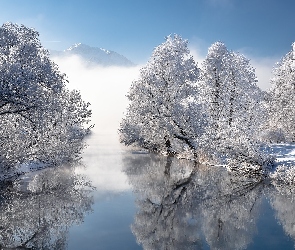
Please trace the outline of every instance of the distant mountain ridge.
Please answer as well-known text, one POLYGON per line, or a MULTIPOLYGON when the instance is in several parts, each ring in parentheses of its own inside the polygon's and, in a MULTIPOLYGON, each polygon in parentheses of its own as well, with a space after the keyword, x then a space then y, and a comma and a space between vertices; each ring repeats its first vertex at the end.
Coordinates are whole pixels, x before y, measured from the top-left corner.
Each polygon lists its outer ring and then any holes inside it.
POLYGON ((90 65, 113 66, 121 66, 128 67, 135 66, 135 64, 128 59, 122 55, 116 52, 101 48, 96 47, 92 47, 81 43, 77 43, 72 46, 66 50, 62 51, 50 51, 50 54, 52 57, 57 56, 65 57, 75 55, 79 56, 90 65))

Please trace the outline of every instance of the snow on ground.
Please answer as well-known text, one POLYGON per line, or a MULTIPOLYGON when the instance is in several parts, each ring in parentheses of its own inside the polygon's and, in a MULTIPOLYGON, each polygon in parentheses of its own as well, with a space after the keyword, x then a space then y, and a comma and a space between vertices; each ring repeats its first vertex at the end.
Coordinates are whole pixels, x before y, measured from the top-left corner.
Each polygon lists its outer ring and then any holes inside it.
POLYGON ((295 144, 272 144, 268 152, 276 158, 276 166, 280 165, 291 166, 295 166, 295 144))
MULTIPOLYGON (((288 168, 293 166, 295 171, 295 144, 273 144, 267 149, 267 153, 268 153, 276 158, 276 162, 275 167, 273 170, 275 171, 281 167, 283 166, 286 171, 288 168)), ((21 175, 28 174, 28 173, 43 169, 47 167, 45 164, 38 162, 27 162, 29 163, 25 163, 21 164, 15 168, 8 170, 4 171, 0 171, 0 181, 6 180, 7 179, 16 178, 21 175)), ((148 152, 144 150, 137 150, 139 151, 134 151, 133 154, 147 154, 148 152)))
POLYGON ((270 148, 270 154, 276 158, 275 166, 269 174, 269 176, 272 181, 272 185, 280 192, 284 194, 295 194, 295 144, 273 144, 270 148))
POLYGON ((27 174, 33 172, 44 169, 47 167, 49 167, 45 164, 40 162, 34 161, 30 161, 32 162, 23 163, 17 166, 14 167, 16 168, 12 168, 7 170, 3 168, 0 171, 0 181, 8 180, 16 178, 21 175, 27 174))

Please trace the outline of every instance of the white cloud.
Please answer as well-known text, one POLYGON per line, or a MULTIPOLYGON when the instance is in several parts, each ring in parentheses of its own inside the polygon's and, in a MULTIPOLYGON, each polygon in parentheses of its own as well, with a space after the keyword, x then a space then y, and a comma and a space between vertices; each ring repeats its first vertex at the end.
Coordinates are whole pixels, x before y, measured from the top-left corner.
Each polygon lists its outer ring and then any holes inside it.
POLYGON ((190 53, 193 57, 199 68, 200 68, 202 63, 206 56, 202 52, 200 48, 196 46, 190 46, 189 49, 190 49, 190 53))
POLYGON ((272 71, 274 66, 277 61, 277 59, 273 58, 255 58, 255 57, 250 61, 251 65, 255 68, 255 71, 258 81, 257 85, 263 90, 267 90, 270 88, 271 84, 270 85, 270 80, 272 77, 272 71))
POLYGON ((191 54, 196 62, 198 63, 198 67, 202 67, 201 66, 202 61, 206 58, 207 52, 209 46, 208 45, 204 40, 197 37, 193 37, 189 42, 188 46, 191 54))

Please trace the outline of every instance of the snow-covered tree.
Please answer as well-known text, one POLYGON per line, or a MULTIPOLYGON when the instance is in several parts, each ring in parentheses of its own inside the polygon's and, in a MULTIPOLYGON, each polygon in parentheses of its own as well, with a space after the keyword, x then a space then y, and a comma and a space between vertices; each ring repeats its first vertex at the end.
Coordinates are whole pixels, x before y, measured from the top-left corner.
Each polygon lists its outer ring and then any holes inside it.
POLYGON ((130 101, 126 116, 123 120, 120 126, 120 130, 121 141, 127 145, 134 145, 158 152, 165 152, 169 154, 175 154, 187 152, 194 154, 197 148, 197 139, 199 135, 203 133, 205 120, 200 105, 190 99, 196 95, 196 88, 194 84, 197 80, 199 75, 199 70, 189 52, 187 45, 187 41, 182 39, 179 35, 175 35, 167 37, 164 43, 156 47, 149 61, 140 71, 140 78, 133 82, 128 97, 130 101))
POLYGON ((276 66, 274 70, 274 76, 271 81, 272 85, 270 92, 269 110, 270 112, 269 126, 271 131, 277 135, 279 141, 285 141, 294 142, 295 140, 295 77, 295 43, 293 43, 291 51, 286 54, 276 66))
POLYGON ((49 53, 41 45, 38 32, 30 28, 20 25, 9 23, 5 23, 0 29, 0 165, 8 167, 27 161, 35 160, 53 164, 76 158, 83 147, 82 141, 88 130, 83 127, 87 123, 91 113, 88 108, 89 104, 85 103, 82 99, 78 91, 71 91, 67 90, 65 85, 67 81, 65 75, 59 72, 58 66, 49 59, 49 53))
POLYGON ((189 53, 186 41, 176 35, 173 37, 169 36, 166 41, 155 49, 151 58, 145 67, 141 69, 140 79, 134 81, 128 96, 130 103, 126 115, 121 124, 120 130, 121 141, 127 145, 136 145, 150 150, 180 157, 191 158, 200 161, 207 160, 215 162, 224 162, 226 158, 228 164, 235 166, 245 163, 245 168, 254 165, 260 168, 271 161, 261 152, 258 137, 265 115, 265 109, 262 103, 265 94, 258 88, 254 69, 243 55, 228 50, 224 44, 220 42, 213 44, 209 49, 208 55, 204 62, 200 78, 199 70, 189 53))
POLYGON ((207 56, 203 63, 201 82, 204 90, 203 95, 203 101, 207 106, 209 125, 207 128, 207 136, 203 146, 204 148, 209 147, 209 152, 214 155, 215 153, 219 157, 221 155, 241 161, 245 161, 254 164, 263 165, 266 159, 259 150, 259 145, 256 139, 262 123, 264 115, 264 108, 261 104, 264 94, 258 87, 254 69, 246 58, 241 54, 228 50, 224 43, 216 42, 209 48, 207 56))

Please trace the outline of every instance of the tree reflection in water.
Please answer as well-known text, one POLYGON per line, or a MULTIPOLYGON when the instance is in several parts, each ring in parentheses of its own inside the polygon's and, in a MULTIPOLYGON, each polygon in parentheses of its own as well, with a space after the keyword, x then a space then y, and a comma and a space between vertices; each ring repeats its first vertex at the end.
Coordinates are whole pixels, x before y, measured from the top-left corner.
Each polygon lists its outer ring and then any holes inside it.
POLYGON ((75 168, 71 166, 65 166, 63 167, 46 169, 40 172, 26 176, 20 179, 2 184, 1 191, 0 218, 1 222, 0 227, 0 249, 65 249, 68 230, 71 225, 82 222, 84 217, 85 213, 91 211, 93 200, 92 192, 93 188, 84 176, 75 174, 75 168))
POLYGON ((272 185, 269 190, 270 202, 275 211, 277 219, 282 226, 286 234, 290 236, 295 241, 295 187, 294 178, 293 181, 288 183, 280 181, 274 180, 272 181, 272 185))
POLYGON ((138 209, 132 228, 133 232, 137 239, 138 243, 142 245, 144 249, 204 249, 208 243, 210 249, 246 249, 257 231, 256 224, 259 214, 263 196, 271 190, 271 203, 286 232, 295 237, 294 201, 279 193, 274 187, 272 180, 267 180, 262 176, 241 175, 236 172, 228 172, 224 168, 199 165, 190 161, 156 155, 145 154, 140 156, 128 157, 124 158, 125 171, 133 188, 136 198, 138 209))

